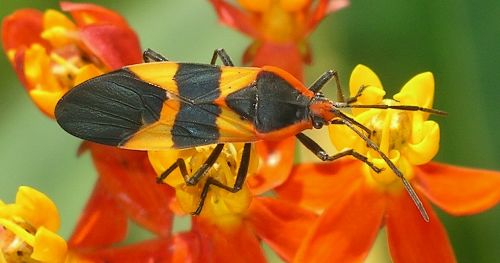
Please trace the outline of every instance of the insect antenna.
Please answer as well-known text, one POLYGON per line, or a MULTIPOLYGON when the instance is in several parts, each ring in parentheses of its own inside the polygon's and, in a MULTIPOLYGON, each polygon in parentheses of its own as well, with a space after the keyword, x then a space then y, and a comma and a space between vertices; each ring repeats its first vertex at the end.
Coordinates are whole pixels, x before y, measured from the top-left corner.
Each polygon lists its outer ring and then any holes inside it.
POLYGON ((447 112, 435 109, 419 107, 420 106, 406 105, 390 105, 382 104, 366 105, 354 104, 348 103, 334 102, 334 106, 337 108, 355 108, 376 109, 395 109, 409 111, 420 111, 438 115, 445 116, 449 114, 447 112))
POLYGON ((339 116, 338 120, 347 126, 357 134, 360 138, 364 140, 369 147, 376 151, 379 155, 386 163, 390 168, 401 180, 407 192, 416 206, 420 213, 423 219, 427 222, 429 222, 429 217, 427 212, 421 201, 411 185, 401 172, 395 165, 379 148, 375 142, 370 139, 354 126, 359 126, 351 121, 351 119, 344 114, 337 110, 333 111, 339 116))

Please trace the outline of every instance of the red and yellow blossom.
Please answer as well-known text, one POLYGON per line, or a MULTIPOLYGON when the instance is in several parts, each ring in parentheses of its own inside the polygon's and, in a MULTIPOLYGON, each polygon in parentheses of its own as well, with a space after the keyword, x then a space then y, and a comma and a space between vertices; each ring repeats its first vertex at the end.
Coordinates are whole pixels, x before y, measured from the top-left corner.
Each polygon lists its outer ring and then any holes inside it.
MULTIPOLYGON (((412 203, 401 182, 380 157, 366 146, 365 142, 349 129, 340 125, 330 125, 330 132, 332 141, 338 149, 352 148, 364 155, 377 166, 386 168, 383 172, 376 174, 364 163, 351 159, 344 159, 330 163, 312 164, 303 164, 295 166, 288 181, 276 190, 281 198, 297 202, 317 212, 323 212, 319 219, 307 236, 296 257, 294 262, 324 262, 328 261, 359 262, 366 257, 380 228, 385 225, 387 230, 389 247, 394 262, 455 262, 455 258, 445 230, 426 199, 422 200, 425 208, 429 212, 430 222, 426 223, 412 203)), ((436 122, 428 120, 429 113, 412 111, 369 109, 353 109, 353 118, 373 131, 371 138, 396 165, 413 185, 420 196, 425 197, 444 210, 454 215, 464 215, 478 213, 496 205, 500 199, 500 172, 466 168, 430 162, 439 149, 439 127, 436 122)), ((393 99, 383 99, 385 92, 379 79, 368 67, 360 65, 353 70, 350 82, 350 92, 355 95, 360 87, 366 87, 358 99, 358 104, 414 105, 431 109, 434 93, 434 76, 428 72, 417 75, 409 81, 393 99)))
POLYGON ((59 214, 55 205, 46 195, 32 188, 25 186, 21 186, 17 192, 15 204, 6 204, 0 201, 0 262, 64 262, 67 252, 67 245, 64 239, 56 233, 60 226, 59 214))
MULTIPOLYGON (((202 259, 215 262, 223 262, 229 258, 237 262, 265 262, 264 254, 260 245, 259 238, 268 243, 281 256, 289 261, 293 258, 303 235, 307 232, 309 224, 316 218, 315 214, 293 204, 270 198, 254 196, 247 183, 239 192, 232 193, 212 185, 208 193, 202 210, 199 216, 192 218, 192 230, 178 235, 191 241, 182 244, 178 251, 186 250, 191 252, 186 254, 191 260, 202 259), (280 231, 280 235, 276 235, 276 231, 280 231)), ((195 186, 188 186, 181 174, 179 168, 175 170, 163 181, 176 189, 177 204, 172 204, 172 209, 180 215, 191 213, 198 207, 200 196, 207 179, 211 177, 230 187, 234 185, 243 150, 243 144, 226 144, 222 152, 213 166, 195 186)), ((208 146, 183 150, 149 151, 149 158, 158 175, 162 174, 179 158, 183 158, 186 163, 186 169, 190 175, 201 167, 215 146, 208 146)), ((250 177, 254 174, 258 166, 257 154, 252 149, 248 173, 250 177)))
POLYGON ((72 237, 68 243, 56 233, 60 224, 58 211, 54 203, 44 194, 30 187, 21 186, 18 191, 15 204, 5 204, 0 201, 0 263, 15 262, 38 262, 55 263, 59 262, 72 263, 110 262, 141 262, 151 260, 156 262, 182 256, 168 248, 180 246, 185 239, 176 239, 166 236, 124 246, 115 246, 125 238, 127 217, 121 208, 120 202, 116 200, 116 196, 98 183, 88 203, 81 221, 72 237))
POLYGON ((254 41, 248 48, 243 59, 245 63, 250 63, 254 66, 272 65, 283 68, 299 79, 303 79, 303 65, 311 60, 310 50, 307 40, 308 35, 313 31, 325 16, 348 5, 349 0, 321 0, 316 2, 309 0, 238 0, 241 10, 224 0, 210 0, 216 11, 221 22, 251 37, 254 41))
MULTIPOLYGON (((2 21, 2 35, 3 45, 20 79, 33 100, 43 112, 52 118, 55 105, 63 94, 77 84, 91 77, 131 64, 141 62, 142 54, 137 37, 124 18, 112 11, 93 4, 73 3, 61 2, 61 8, 70 14, 73 20, 54 10, 40 11, 28 9, 15 12, 2 21)), ((129 151, 84 142, 81 151, 90 150, 99 176, 93 192, 68 244, 71 250, 90 257, 101 253, 103 249, 125 240, 129 220, 134 221, 157 235, 162 242, 170 236, 173 214, 165 204, 171 202, 173 195, 173 189, 155 184, 155 173, 150 164, 146 153, 129 151)))
POLYGON ((110 70, 129 64, 141 62, 141 52, 138 40, 134 32, 121 16, 109 10, 96 5, 61 2, 61 8, 72 16, 73 21, 57 10, 48 10, 43 13, 37 10, 29 9, 19 10, 8 16, 2 22, 2 37, 3 47, 17 74, 32 99, 42 112, 53 118, 54 107, 61 96, 76 84, 110 70))

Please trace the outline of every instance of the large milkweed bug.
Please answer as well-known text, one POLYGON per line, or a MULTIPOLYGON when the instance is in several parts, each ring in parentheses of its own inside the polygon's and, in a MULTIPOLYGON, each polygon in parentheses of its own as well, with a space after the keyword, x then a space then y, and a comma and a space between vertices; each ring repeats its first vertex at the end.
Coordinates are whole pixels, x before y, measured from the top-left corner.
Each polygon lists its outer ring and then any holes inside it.
POLYGON ((324 125, 337 124, 347 125, 386 161, 388 165, 401 180, 424 218, 429 220, 424 207, 409 183, 398 169, 370 138, 370 130, 342 112, 342 108, 376 108, 421 111, 437 114, 446 114, 441 111, 414 106, 398 105, 365 105, 353 104, 361 94, 363 89, 350 99, 344 101, 336 71, 330 70, 325 72, 308 88, 286 71, 275 67, 235 67, 223 49, 216 49, 209 64, 203 64, 171 62, 151 49, 144 52, 144 63, 129 66, 97 77, 80 84, 63 96, 56 106, 55 115, 60 126, 72 135, 95 142, 127 149, 144 150, 179 149, 212 144, 218 144, 199 170, 189 177, 182 159, 177 161, 160 176, 160 180, 179 167, 187 185, 195 185, 215 162, 224 147, 224 143, 235 142, 245 142, 241 163, 235 183, 231 188, 210 177, 203 187, 199 205, 194 214, 200 214, 210 184, 232 192, 238 192, 244 183, 248 168, 251 142, 262 140, 279 140, 284 137, 295 136, 304 145, 323 161, 331 161, 350 155, 366 163, 376 172, 382 171, 364 156, 352 149, 329 156, 318 144, 301 132, 307 129, 320 128, 324 125), (333 77, 336 82, 339 101, 331 101, 323 96, 320 90, 333 77), (223 66, 214 65, 218 57, 222 60, 223 66))

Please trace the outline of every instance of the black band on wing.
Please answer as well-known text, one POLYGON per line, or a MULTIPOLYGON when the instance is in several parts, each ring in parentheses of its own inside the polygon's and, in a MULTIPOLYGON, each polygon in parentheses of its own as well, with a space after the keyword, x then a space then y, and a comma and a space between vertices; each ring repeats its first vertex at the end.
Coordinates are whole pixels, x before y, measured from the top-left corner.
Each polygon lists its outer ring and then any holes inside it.
POLYGON ((91 79, 77 86, 67 93, 58 103, 55 110, 56 119, 60 126, 69 133, 83 139, 103 144, 117 146, 122 144, 135 133, 145 126, 158 120, 164 103, 168 98, 165 90, 144 82, 127 69, 121 69, 116 71, 91 79))
POLYGON ((221 68, 210 65, 185 63, 181 63, 174 77, 177 85, 179 96, 184 99, 176 116, 174 124, 171 130, 172 140, 176 148, 186 148, 190 147, 217 143, 219 138, 219 130, 216 124, 217 117, 221 114, 221 109, 212 102, 220 96, 219 82, 221 75, 221 68))

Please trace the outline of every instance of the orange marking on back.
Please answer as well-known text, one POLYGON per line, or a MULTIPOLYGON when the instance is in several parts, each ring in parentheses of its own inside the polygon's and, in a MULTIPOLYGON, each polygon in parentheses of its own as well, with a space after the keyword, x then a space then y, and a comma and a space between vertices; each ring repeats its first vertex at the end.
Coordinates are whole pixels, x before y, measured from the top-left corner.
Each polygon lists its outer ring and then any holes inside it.
POLYGON ((252 67, 234 67, 223 66, 221 69, 221 76, 219 81, 220 97, 223 98, 232 93, 250 85, 252 82, 256 81, 257 74, 262 70, 260 68, 252 67))
POLYGON ((176 73, 179 66, 179 64, 174 62, 153 62, 149 63, 145 63, 128 66, 127 68, 134 73, 145 82, 158 86, 174 94, 178 94, 178 90, 176 82, 174 79, 176 73))
POLYGON ((142 128, 137 132, 124 144, 120 147, 122 148, 138 150, 161 150, 174 148, 174 144, 172 140, 171 130, 174 124, 176 116, 180 108, 180 101, 173 99, 167 99, 163 105, 159 120, 149 125, 142 128))

